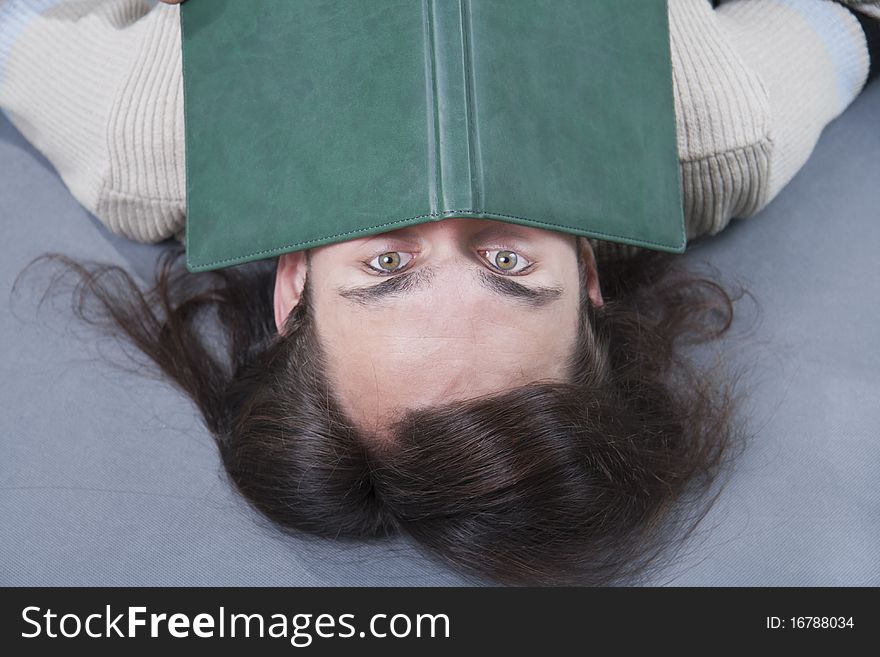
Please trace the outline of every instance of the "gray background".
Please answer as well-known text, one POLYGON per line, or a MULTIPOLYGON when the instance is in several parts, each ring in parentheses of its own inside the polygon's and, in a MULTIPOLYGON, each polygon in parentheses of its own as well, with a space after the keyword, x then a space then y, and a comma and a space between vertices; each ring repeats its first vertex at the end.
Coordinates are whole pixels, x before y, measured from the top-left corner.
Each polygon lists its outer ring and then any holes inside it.
MULTIPOLYGON (((163 246, 141 246, 111 235, 73 199, 49 163, 0 114, 0 226, 4 238, 0 263, 0 445, 0 585, 457 585, 469 581, 420 555, 404 540, 349 544, 281 535, 239 500, 225 481, 213 443, 189 402, 165 383, 124 371, 106 358, 125 363, 120 346, 72 320, 63 297, 35 310, 40 277, 26 277, 12 296, 12 280, 32 258, 48 250, 127 266, 144 275, 163 246)), ((711 262, 728 282, 742 282, 757 296, 760 306, 744 299, 731 337, 722 345, 734 364, 751 368, 744 384, 749 429, 756 435, 737 463, 720 498, 685 549, 651 581, 659 585, 880 585, 880 256, 880 83, 877 79, 825 133, 807 165, 762 214, 733 223, 719 236, 693 242, 686 257, 698 269, 711 262)))

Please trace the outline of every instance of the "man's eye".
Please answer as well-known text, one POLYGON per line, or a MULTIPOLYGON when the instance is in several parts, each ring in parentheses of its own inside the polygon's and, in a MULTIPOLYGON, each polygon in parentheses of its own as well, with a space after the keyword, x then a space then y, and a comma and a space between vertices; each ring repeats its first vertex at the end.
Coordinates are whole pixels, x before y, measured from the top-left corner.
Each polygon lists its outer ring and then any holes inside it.
POLYGON ((504 273, 513 274, 521 273, 531 265, 530 261, 523 256, 517 254, 516 252, 508 250, 484 250, 480 252, 495 268, 504 273))
POLYGON ((370 268, 382 274, 387 274, 396 272, 405 267, 412 259, 412 254, 404 252, 392 251, 381 254, 367 263, 370 268))

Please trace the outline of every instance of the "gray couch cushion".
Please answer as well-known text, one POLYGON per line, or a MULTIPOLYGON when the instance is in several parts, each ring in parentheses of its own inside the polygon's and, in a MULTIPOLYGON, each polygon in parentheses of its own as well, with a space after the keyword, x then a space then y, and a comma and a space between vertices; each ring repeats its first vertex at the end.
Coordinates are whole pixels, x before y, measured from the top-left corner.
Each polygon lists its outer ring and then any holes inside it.
MULTIPOLYGON (((467 583, 466 579, 419 555, 405 540, 350 544, 281 535, 240 500, 225 481, 213 442, 188 401, 167 385, 108 364, 106 357, 124 363, 122 347, 72 320, 63 297, 37 313, 34 309, 39 278, 28 277, 10 298, 11 281, 32 258, 46 251, 122 264, 145 276, 163 246, 141 246, 111 235, 71 197, 51 166, 0 116, 0 224, 4 236, 0 266, 0 340, 3 346, 0 382, 0 435, 4 456, 0 464, 0 585, 446 585, 467 583)), ((734 365, 749 365, 747 413, 755 438, 738 461, 725 490, 684 551, 652 580, 659 585, 880 585, 880 347, 880 258, 880 83, 874 82, 842 117, 827 128, 809 163, 761 215, 732 223, 721 235, 693 242, 685 259, 716 265, 727 280, 740 280, 759 298, 760 310, 745 300, 726 346, 734 365)))

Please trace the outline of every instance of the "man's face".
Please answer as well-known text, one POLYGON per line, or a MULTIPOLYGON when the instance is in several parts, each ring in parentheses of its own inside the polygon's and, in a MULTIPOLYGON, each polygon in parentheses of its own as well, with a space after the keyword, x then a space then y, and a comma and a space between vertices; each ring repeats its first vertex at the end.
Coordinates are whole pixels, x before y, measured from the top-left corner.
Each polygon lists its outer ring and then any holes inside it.
POLYGON ((539 380, 563 381, 579 327, 580 287, 578 248, 582 250, 594 288, 589 293, 595 304, 601 304, 589 242, 572 235, 492 220, 452 218, 311 249, 305 274, 301 255, 281 256, 276 293, 276 317, 280 324, 295 304, 295 284, 287 279, 308 277, 318 339, 327 354, 328 378, 344 409, 361 429, 381 435, 389 420, 408 409, 495 393, 539 380), (298 262, 298 270, 283 261, 286 257, 298 262))

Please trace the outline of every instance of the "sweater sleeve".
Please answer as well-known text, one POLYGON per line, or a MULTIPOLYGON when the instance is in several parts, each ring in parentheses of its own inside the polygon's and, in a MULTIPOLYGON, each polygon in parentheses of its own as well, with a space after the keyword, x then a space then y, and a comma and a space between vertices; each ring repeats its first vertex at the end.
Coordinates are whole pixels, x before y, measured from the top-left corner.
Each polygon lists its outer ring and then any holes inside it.
MULTIPOLYGON (((734 218, 749 218, 767 205, 806 162, 824 127, 849 105, 862 89, 869 69, 864 32, 849 9, 830 0, 728 0, 715 9, 706 0, 668 0, 674 93, 685 222, 688 239, 719 233, 734 218)), ((594 241, 598 257, 603 260, 632 256, 641 248, 594 241)), ((850 1, 863 10, 880 6, 880 0, 850 1)))
POLYGON ((178 6, 135 0, 0 0, 0 107, 15 126, 51 162, 74 197, 113 232, 138 241, 155 243, 183 231, 185 216, 185 179, 182 80, 178 6))
MULTIPOLYGON (((693 193, 694 197, 709 196, 711 204, 694 204, 688 227, 696 235, 717 233, 733 218, 747 218, 765 207, 803 166, 814 148, 824 127, 845 110, 860 92, 867 78, 869 60, 864 33, 854 15, 844 7, 829 0, 734 0, 723 4, 713 13, 714 25, 702 25, 706 32, 717 36, 732 56, 736 56, 758 86, 752 89, 761 102, 749 108, 754 119, 763 118, 763 134, 753 146, 766 153, 766 172, 746 161, 742 165, 730 167, 730 175, 722 168, 720 177, 713 179, 712 195, 693 193), (748 199, 742 199, 745 189, 753 192, 748 199)), ((712 134, 695 148, 689 143, 682 154, 684 174, 684 161, 691 163, 716 154, 729 160, 733 156, 724 139, 712 134)), ((729 124, 738 121, 731 107, 721 100, 715 109, 717 120, 729 124)), ((683 104, 692 107, 698 104, 683 98, 683 104)), ((694 181, 705 192, 707 183, 694 181)))

